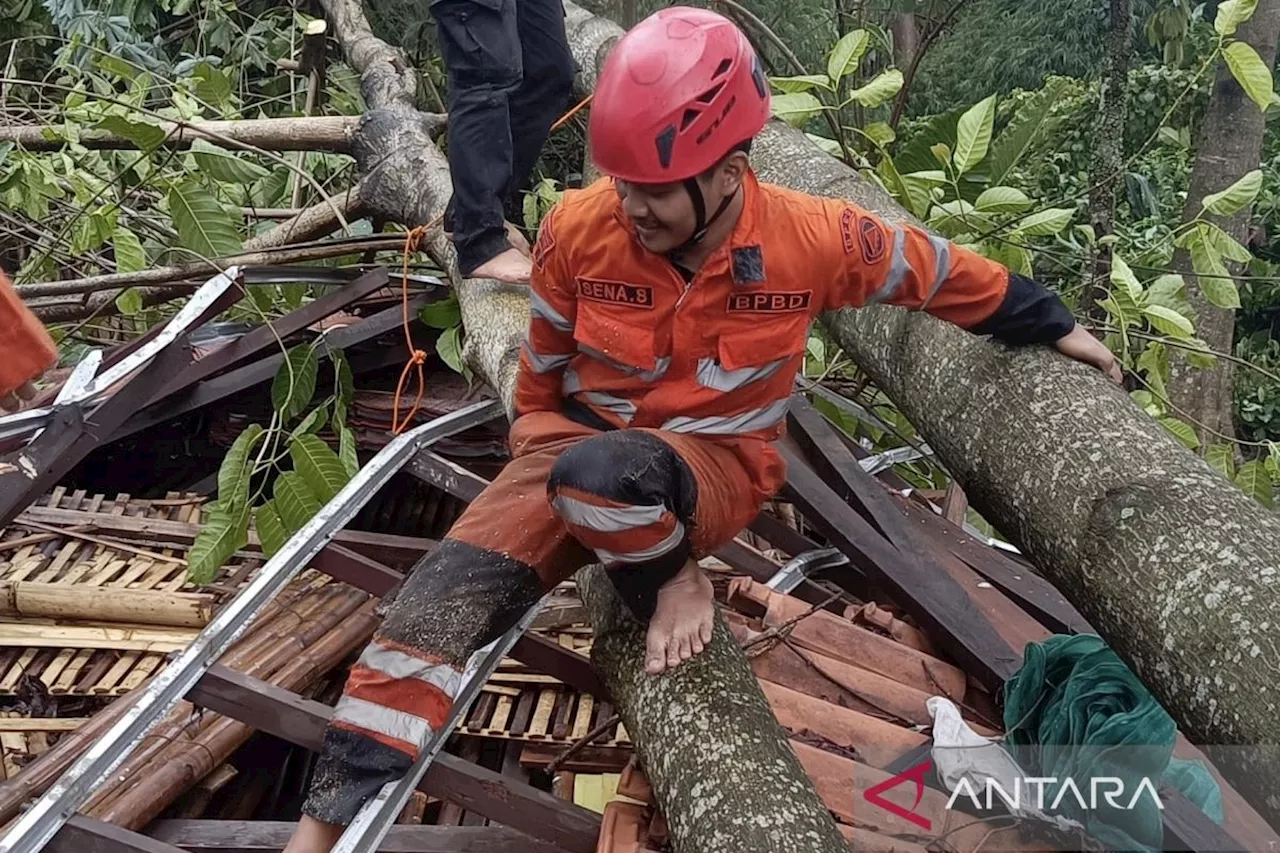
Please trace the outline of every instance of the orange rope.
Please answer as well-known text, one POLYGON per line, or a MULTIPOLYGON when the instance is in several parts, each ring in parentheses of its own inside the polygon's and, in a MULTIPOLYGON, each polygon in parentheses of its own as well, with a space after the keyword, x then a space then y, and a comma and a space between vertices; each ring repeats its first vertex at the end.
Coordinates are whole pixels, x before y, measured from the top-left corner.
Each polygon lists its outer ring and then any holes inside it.
POLYGON ((583 109, 592 99, 593 95, 589 93, 586 97, 557 120, 550 128, 550 132, 556 131, 577 113, 583 109))
MULTIPOLYGON (((404 246, 402 268, 402 297, 403 329, 409 355, 398 381, 393 401, 393 413, 392 434, 399 435, 407 428, 420 407, 425 393, 424 365, 427 357, 426 351, 414 347, 411 335, 408 307, 408 267, 411 254, 415 252, 426 235, 442 223, 443 214, 426 225, 414 228, 407 233, 404 246), (399 415, 400 400, 409 372, 416 367, 418 389, 413 406, 401 422, 399 415)), ((557 120, 549 130, 556 131, 590 103, 593 95, 589 94, 557 120)))
POLYGON ((408 285, 408 267, 411 254, 416 251, 423 238, 442 221, 443 216, 439 216, 427 225, 414 228, 407 233, 403 254, 402 279, 402 309, 403 329, 409 357, 399 378, 393 400, 393 415, 392 434, 399 435, 408 427, 421 405, 425 392, 424 364, 427 357, 427 352, 415 347, 411 336, 410 327, 408 285), (416 367, 418 388, 416 397, 411 410, 406 414, 402 423, 399 416, 400 399, 410 370, 416 367))

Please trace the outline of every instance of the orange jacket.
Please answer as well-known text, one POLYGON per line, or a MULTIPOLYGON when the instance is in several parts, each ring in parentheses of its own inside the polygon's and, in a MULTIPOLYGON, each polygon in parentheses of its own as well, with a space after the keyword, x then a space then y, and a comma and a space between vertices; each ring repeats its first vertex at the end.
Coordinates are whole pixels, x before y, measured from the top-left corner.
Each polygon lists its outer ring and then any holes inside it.
POLYGON ((46 328, 25 304, 14 288, 5 272, 0 269, 0 397, 8 395, 21 388, 26 383, 36 379, 58 362, 56 346, 46 328))
POLYGON ((912 226, 891 224, 850 203, 803 194, 760 182, 747 173, 743 211, 730 237, 715 250, 688 284, 673 265, 641 247, 608 177, 565 196, 544 218, 533 252, 531 324, 521 354, 515 402, 517 416, 536 411, 562 411, 568 397, 613 427, 647 427, 708 436, 757 448, 783 434, 788 399, 803 361, 810 323, 821 311, 883 303, 923 310, 969 330, 992 332, 1009 340, 1055 339, 1071 329, 1070 313, 1047 291, 979 255, 912 226))

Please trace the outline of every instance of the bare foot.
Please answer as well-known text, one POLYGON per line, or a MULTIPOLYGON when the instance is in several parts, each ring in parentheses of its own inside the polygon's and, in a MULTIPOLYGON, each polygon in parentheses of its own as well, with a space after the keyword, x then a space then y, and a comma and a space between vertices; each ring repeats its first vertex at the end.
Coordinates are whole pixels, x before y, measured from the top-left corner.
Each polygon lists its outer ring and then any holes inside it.
POLYGON ((16 412, 21 409, 24 403, 33 399, 38 391, 36 387, 32 382, 28 382, 15 391, 0 398, 0 413, 16 412))
POLYGON ((530 259, 515 248, 511 248, 504 251, 475 269, 468 278, 494 279, 514 283, 529 283, 532 269, 530 259))
POLYGON ((714 614, 714 591, 711 583, 696 562, 688 559, 677 575, 659 589, 655 611, 649 623, 646 644, 646 672, 655 676, 702 652, 711 639, 714 614))
POLYGON ((328 853, 341 837, 345 828, 339 825, 323 823, 308 816, 303 815, 294 832, 284 849, 283 853, 328 853))

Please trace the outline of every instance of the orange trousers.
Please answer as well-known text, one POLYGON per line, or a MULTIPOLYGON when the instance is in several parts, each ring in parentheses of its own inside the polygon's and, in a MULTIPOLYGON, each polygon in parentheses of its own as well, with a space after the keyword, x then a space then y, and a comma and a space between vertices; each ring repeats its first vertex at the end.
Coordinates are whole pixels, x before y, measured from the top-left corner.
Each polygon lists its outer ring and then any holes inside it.
MULTIPOLYGON (((384 622, 353 668, 326 733, 304 813, 327 823, 348 824, 366 799, 408 770, 426 736, 446 725, 469 654, 507 631, 545 592, 587 564, 600 561, 626 604, 642 619, 650 615, 657 589, 690 557, 700 558, 735 537, 751 520, 766 497, 751 462, 774 455, 761 441, 758 456, 743 461, 741 445, 648 429, 599 431, 548 411, 519 417, 510 434, 513 459, 469 506, 437 548, 416 566, 394 600, 384 604, 384 622)), ((771 474, 781 481, 781 462, 771 474)))

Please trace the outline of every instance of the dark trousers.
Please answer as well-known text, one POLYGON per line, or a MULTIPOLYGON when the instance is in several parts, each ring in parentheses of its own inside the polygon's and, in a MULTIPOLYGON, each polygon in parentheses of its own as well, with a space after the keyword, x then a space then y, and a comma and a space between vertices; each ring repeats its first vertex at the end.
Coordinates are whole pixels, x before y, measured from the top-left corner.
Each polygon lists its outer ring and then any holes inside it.
POLYGON ((563 4, 558 0, 437 0, 431 6, 447 71, 448 155, 454 189, 443 225, 452 232, 462 275, 469 275, 474 269, 510 247, 504 228, 504 206, 513 193, 525 187, 552 125, 569 106, 576 69, 566 39, 563 4))

